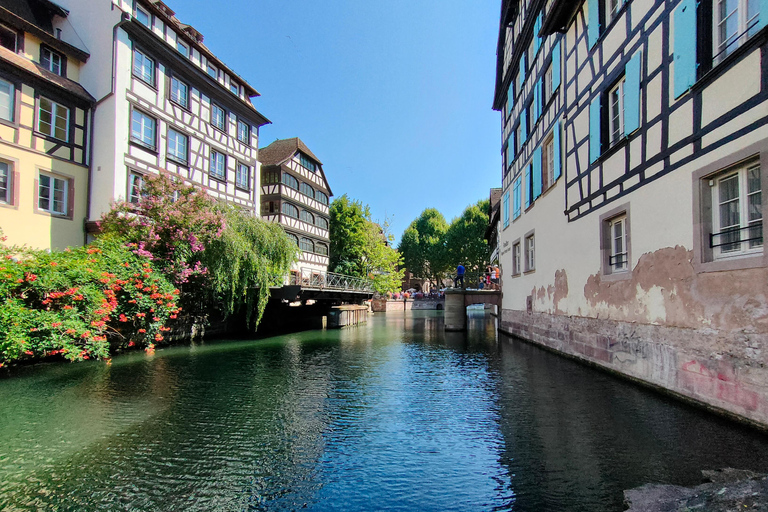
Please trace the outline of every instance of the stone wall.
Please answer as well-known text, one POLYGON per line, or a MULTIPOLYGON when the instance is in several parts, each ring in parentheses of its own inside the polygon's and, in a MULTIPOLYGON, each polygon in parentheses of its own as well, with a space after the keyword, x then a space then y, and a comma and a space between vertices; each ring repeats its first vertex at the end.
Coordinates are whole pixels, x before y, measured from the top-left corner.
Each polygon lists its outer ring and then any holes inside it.
POLYGON ((761 349, 768 335, 717 331, 705 328, 697 329, 645 324, 544 313, 503 309, 499 327, 501 331, 567 355, 621 374, 750 423, 763 429, 768 429, 768 365, 761 349))
POLYGON ((373 312, 402 311, 408 311, 413 309, 413 300, 405 300, 399 299, 400 300, 375 299, 371 301, 371 307, 373 312))

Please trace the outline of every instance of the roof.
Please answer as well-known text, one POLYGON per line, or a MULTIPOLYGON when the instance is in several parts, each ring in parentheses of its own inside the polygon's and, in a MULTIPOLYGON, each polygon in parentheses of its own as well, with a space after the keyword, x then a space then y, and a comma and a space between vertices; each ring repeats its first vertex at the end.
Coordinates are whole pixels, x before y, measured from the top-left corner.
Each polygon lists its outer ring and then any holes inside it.
POLYGON ((259 150, 258 160, 264 165, 280 165, 285 161, 293 157, 297 151, 301 151, 321 165, 323 164, 298 137, 288 139, 276 140, 266 147, 259 150))
POLYGON ((0 61, 5 61, 37 78, 41 79, 70 93, 89 103, 95 103, 95 99, 80 84, 69 79, 53 73, 39 65, 19 55, 4 47, 0 46, 0 61))
POLYGON ((549 13, 543 23, 541 33, 543 35, 549 35, 558 32, 565 33, 573 20, 580 7, 582 2, 570 0, 555 0, 549 13))

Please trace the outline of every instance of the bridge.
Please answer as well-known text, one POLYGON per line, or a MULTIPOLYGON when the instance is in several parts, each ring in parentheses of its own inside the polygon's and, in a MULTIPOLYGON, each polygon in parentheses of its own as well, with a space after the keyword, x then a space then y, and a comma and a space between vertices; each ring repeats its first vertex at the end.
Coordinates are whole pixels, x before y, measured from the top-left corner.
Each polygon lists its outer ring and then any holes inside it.
POLYGON ((307 300, 354 304, 359 304, 373 297, 374 293, 371 280, 336 273, 307 268, 292 271, 284 278, 283 283, 272 288, 273 297, 289 302, 306 302, 307 300))

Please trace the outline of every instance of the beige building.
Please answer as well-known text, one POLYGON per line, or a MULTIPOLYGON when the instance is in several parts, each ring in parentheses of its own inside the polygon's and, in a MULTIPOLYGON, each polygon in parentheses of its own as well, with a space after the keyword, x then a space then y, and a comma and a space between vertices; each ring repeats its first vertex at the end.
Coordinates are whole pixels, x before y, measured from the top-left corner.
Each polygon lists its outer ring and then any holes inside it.
POLYGON ((77 38, 62 33, 59 27, 67 23, 68 11, 46 0, 0 1, 0 227, 8 238, 6 243, 22 245, 40 249, 60 249, 85 243, 84 222, 87 216, 90 146, 94 98, 79 84, 81 70, 90 57, 77 38))
POLYGON ((768 425, 768 254, 764 253, 762 183, 768 167, 768 28, 768 3, 739 0, 725 4, 714 0, 658 2, 653 0, 517 1, 504 0, 500 25, 495 108, 503 113, 504 162, 500 246, 504 274, 501 330, 511 333, 763 426, 768 425))

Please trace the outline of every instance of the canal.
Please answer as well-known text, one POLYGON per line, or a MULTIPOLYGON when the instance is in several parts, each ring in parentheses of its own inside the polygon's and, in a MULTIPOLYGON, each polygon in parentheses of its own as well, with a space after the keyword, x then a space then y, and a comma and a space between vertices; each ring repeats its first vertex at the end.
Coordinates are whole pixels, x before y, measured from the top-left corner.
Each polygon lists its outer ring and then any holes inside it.
POLYGON ((768 437, 523 343, 496 334, 492 317, 471 316, 468 333, 443 333, 441 312, 398 312, 374 316, 366 326, 337 331, 312 331, 253 341, 219 342, 158 350, 154 355, 132 354, 115 358, 111 367, 99 362, 40 366, 23 369, 0 381, 0 511, 108 511, 379 510, 408 511, 622 511, 623 490, 651 482, 691 485, 700 482, 700 469, 731 467, 768 471, 768 437))

